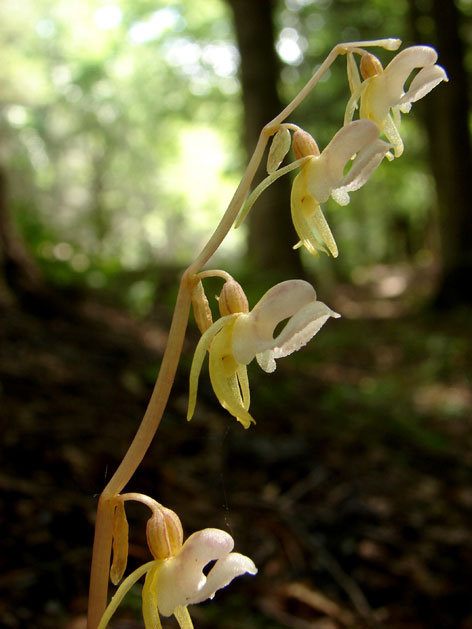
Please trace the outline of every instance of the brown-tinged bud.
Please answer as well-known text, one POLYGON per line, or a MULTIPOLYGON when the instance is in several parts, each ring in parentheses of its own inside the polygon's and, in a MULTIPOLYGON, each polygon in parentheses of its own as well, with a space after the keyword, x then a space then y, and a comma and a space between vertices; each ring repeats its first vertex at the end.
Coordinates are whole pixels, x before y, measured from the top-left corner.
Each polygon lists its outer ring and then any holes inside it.
POLYGON ((364 53, 361 58, 360 65, 360 71, 361 75, 364 80, 371 77, 381 74, 383 71, 383 67, 380 61, 377 57, 370 53, 364 53))
POLYGON ((154 510, 153 514, 147 523, 146 532, 148 546, 155 559, 163 560, 175 556, 181 549, 183 542, 183 531, 180 519, 174 511, 161 506, 154 510))
POLYGON ((201 282, 200 280, 195 286, 192 292, 192 303, 195 320, 199 329, 202 334, 211 326, 213 322, 211 310, 201 282))
POLYGON ((294 134, 293 139, 292 146, 295 158, 298 159, 312 155, 316 156, 320 156, 320 151, 316 142, 312 136, 304 130, 298 129, 294 134))
POLYGON ((128 541, 129 529, 123 501, 119 500, 116 504, 113 515, 112 526, 112 537, 113 559, 110 571, 110 579, 115 586, 121 581, 127 566, 128 550, 128 541))
POLYGON ((227 280, 225 283, 220 294, 218 303, 221 316, 231 315, 237 313, 249 313, 249 307, 247 298, 240 284, 234 280, 227 280))

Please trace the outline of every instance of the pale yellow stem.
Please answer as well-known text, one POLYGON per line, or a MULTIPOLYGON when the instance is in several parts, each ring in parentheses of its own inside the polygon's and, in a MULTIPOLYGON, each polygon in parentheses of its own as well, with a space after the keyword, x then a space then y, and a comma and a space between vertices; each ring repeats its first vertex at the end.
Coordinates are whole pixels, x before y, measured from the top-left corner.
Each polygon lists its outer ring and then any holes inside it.
POLYGON ((146 495, 140 493, 134 492, 129 492, 120 496, 123 501, 133 501, 140 502, 145 505, 153 512, 157 511, 163 506, 152 498, 146 495))
POLYGON ((283 111, 264 127, 248 166, 230 203, 217 228, 200 254, 184 273, 181 282, 167 344, 156 383, 143 419, 125 456, 114 474, 100 496, 97 510, 89 594, 88 629, 97 629, 106 607, 112 539, 112 518, 115 498, 132 477, 147 451, 161 420, 171 389, 180 357, 190 310, 192 289, 198 280, 196 274, 208 261, 213 255, 230 230, 238 214, 247 195, 256 172, 260 164, 269 138, 275 133, 280 125, 306 97, 338 56, 360 46, 382 46, 392 50, 400 44, 400 40, 376 40, 369 42, 359 42, 338 44, 331 52, 302 90, 283 111))
POLYGON ((210 277, 219 277, 225 280, 226 281, 230 281, 234 279, 230 274, 223 270, 217 269, 215 270, 211 270, 203 271, 198 273, 198 279, 202 279, 210 277))
POLYGON ((89 593, 88 622, 88 629, 96 629, 106 607, 108 587, 108 577, 111 553, 112 521, 114 498, 128 482, 141 462, 149 446, 160 423, 174 379, 182 347, 189 314, 192 288, 195 281, 190 279, 188 273, 183 274, 167 344, 158 377, 142 422, 124 458, 102 493, 97 508, 89 593))

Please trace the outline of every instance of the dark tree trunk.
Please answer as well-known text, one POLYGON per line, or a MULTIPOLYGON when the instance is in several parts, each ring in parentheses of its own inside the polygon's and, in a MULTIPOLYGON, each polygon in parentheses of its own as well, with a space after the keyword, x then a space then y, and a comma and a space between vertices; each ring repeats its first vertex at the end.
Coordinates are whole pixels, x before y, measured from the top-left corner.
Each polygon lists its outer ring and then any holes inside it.
MULTIPOLYGON (((245 144, 249 154, 253 152, 262 127, 284 108, 276 91, 279 78, 279 65, 275 50, 272 0, 228 0, 233 12, 237 39, 241 58, 240 73, 241 77, 245 118, 245 144)), ((249 251, 250 259, 257 272, 278 274, 283 279, 302 275, 302 268, 298 252, 293 252, 292 247, 298 239, 291 223, 290 210, 290 178, 282 177, 265 191, 259 199, 250 214, 249 251)), ((266 175, 265 169, 261 168, 256 179, 256 183, 266 175)))
POLYGON ((39 291, 41 286, 40 276, 37 270, 15 232, 11 219, 9 209, 9 202, 7 184, 7 180, 4 172, 0 171, 0 257, 1 273, 2 279, 9 290, 16 295, 22 295, 26 293, 35 293, 39 291))
POLYGON ((58 300, 55 292, 46 286, 36 265, 24 246, 12 223, 9 202, 7 179, 4 171, 0 169, 0 280, 6 289, 11 298, 15 299, 23 308, 36 314, 47 315, 57 308, 58 300))
MULTIPOLYGON (((428 97, 428 105, 425 118, 430 141, 432 169, 435 177, 440 215, 442 260, 442 274, 436 301, 437 307, 450 307, 462 304, 472 304, 472 213, 470 189, 472 174, 472 153, 469 126, 469 111, 468 78, 464 63, 463 44, 460 37, 461 15, 453 0, 433 0, 431 7, 431 16, 434 20, 435 42, 439 55, 439 61, 448 73, 450 81, 436 88, 428 97)), ((418 28, 424 21, 414 19, 414 25, 420 37, 429 40, 431 35, 418 28)), ((414 0, 412 0, 413 16, 417 18, 420 13, 414 0)))

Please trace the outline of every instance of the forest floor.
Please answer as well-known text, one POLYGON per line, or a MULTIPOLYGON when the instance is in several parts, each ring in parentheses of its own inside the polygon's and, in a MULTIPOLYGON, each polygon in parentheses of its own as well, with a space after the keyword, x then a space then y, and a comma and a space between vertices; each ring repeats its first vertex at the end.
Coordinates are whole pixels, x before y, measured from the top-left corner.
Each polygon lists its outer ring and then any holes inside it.
MULTIPOLYGON (((269 375, 250 365, 252 412, 258 423, 246 431, 217 404, 204 366, 194 420, 186 423, 187 376, 198 333, 190 327, 179 372, 160 430, 144 462, 127 489, 149 494, 180 514, 186 534, 205 527, 222 527, 234 536, 237 550, 252 557, 259 569, 258 577, 241 577, 209 602, 190 608, 197 628, 326 629, 385 627, 392 629, 472 629, 472 319, 467 311, 446 314, 418 314, 384 318, 330 320, 311 344, 295 355, 280 361, 276 372, 269 375)), ((168 313, 141 323, 105 304, 82 300, 74 316, 57 313, 39 319, 6 302, 1 307, 1 342, 0 363, 3 448, 1 471, 0 627, 83 628, 96 499, 129 444, 147 403, 165 343, 168 313)), ((130 509, 130 569, 150 559, 145 542, 145 510, 130 509)), ((139 627, 139 586, 126 599, 111 627, 139 627)), ((177 627, 172 618, 163 627, 177 627)))

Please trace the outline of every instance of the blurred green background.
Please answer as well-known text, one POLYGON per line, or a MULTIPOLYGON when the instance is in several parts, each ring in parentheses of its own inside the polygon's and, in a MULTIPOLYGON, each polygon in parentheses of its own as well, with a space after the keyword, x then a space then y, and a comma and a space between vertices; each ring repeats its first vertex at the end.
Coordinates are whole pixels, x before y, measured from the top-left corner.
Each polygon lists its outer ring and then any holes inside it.
MULTIPOLYGON (((247 159, 240 141, 253 120, 257 127, 246 135, 248 149, 253 148, 259 129, 275 110, 274 99, 288 103, 337 41, 395 36, 411 42, 438 43, 433 2, 301 1, 249 3, 232 2, 237 21, 254 25, 256 43, 243 48, 242 68, 258 66, 243 88, 256 94, 246 99, 244 115, 238 71, 240 56, 230 3, 215 0, 187 2, 22 2, 20 6, 7 0, 2 3, 0 41, 3 63, 0 97, 1 168, 7 188, 6 210, 44 276, 56 283, 115 290, 126 305, 139 314, 148 314, 156 295, 156 267, 184 267, 200 250, 229 202, 247 159), (272 92, 265 98, 263 76, 272 81, 272 92), (256 37, 274 24, 266 39, 256 37), (275 45, 275 66, 268 57, 275 45)), ((402 293, 412 273, 427 274, 437 287, 449 249, 466 249, 453 225, 462 220, 460 235, 470 221, 453 216, 471 215, 449 197, 448 207, 442 209, 436 192, 450 160, 463 164, 468 143, 467 127, 450 155, 441 135, 421 123, 428 109, 430 124, 436 124, 436 114, 446 127, 463 123, 457 111, 433 113, 436 103, 463 89, 455 67, 447 67, 453 81, 417 105, 401 126, 407 149, 401 160, 383 164, 367 186, 352 196, 351 205, 340 209, 333 201, 325 207, 341 251, 339 261, 303 259, 304 268, 315 275, 362 284, 385 272, 381 265, 407 265, 392 271, 403 276, 378 288, 386 294, 402 293), (440 174, 430 167, 435 151, 441 155, 440 174), (449 233, 455 244, 447 244, 449 233)), ((248 246, 246 226, 228 237, 217 258, 252 271, 272 269, 275 258, 289 271, 297 254, 287 251, 297 238, 281 228, 271 239, 269 225, 280 214, 287 214, 285 199, 256 222, 248 246)), ((311 132, 323 148, 340 126, 348 95, 344 59, 340 59, 292 119, 311 132)), ((455 18, 462 22, 448 51, 462 34, 462 70, 468 71, 471 4, 464 0, 457 5, 455 18)), ((4 272, 8 265, 9 247, 4 247, 4 272)), ((463 301, 470 299, 470 288, 462 287, 463 301)), ((387 63, 392 54, 379 51, 380 57, 387 63)))

